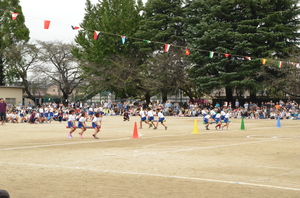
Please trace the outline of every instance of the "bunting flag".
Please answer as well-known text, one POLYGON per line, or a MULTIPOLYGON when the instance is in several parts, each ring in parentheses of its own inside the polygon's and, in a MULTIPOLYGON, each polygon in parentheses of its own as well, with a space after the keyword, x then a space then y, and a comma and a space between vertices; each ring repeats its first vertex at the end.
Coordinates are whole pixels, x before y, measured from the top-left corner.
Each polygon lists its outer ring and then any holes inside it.
POLYGON ((230 55, 231 54, 225 54, 227 53, 224 54, 227 59, 230 55))
POLYGON ((81 28, 77 26, 71 26, 73 30, 77 30, 81 28))
POLYGON ((46 20, 44 20, 44 29, 49 29, 50 23, 50 21, 46 20))
POLYGON ((165 44, 164 48, 164 52, 168 52, 170 47, 170 44, 165 44))
POLYGON ((97 40, 99 39, 100 35, 100 31, 94 31, 94 39, 97 40))
POLYGON ((121 36, 122 42, 122 44, 124 44, 126 39, 126 36, 121 36))
POLYGON ((185 55, 190 55, 190 52, 188 48, 186 48, 185 53, 185 55))
MULTIPOLYGON (((247 56, 231 55, 232 54, 223 53, 226 58, 228 58, 232 56, 235 56, 244 57, 244 60, 251 60, 251 57, 247 56)), ((44 29, 49 29, 51 21, 49 20, 44 20, 44 29)), ((92 37, 96 40, 99 39, 101 31, 95 31, 94 29, 94 37, 92 37)), ((19 13, 10 12, 12 16, 12 20, 16 20, 19 14, 19 13)), ((164 44, 164 52, 168 52, 171 45, 172 44, 164 44)), ((291 62, 288 64, 291 64, 296 67, 299 68, 300 68, 300 64, 298 63, 291 62)), ((125 44, 126 40, 126 36, 118 35, 121 36, 122 42, 122 44, 125 44)), ((209 58, 213 58, 214 56, 215 51, 210 51, 209 54, 209 58)), ((147 40, 142 40, 145 42, 149 44, 152 43, 160 43, 158 42, 147 40)), ((81 28, 81 27, 72 25, 71 27, 73 30, 77 30, 81 28)), ((281 68, 283 67, 283 61, 278 61, 278 67, 281 68)), ((185 55, 189 55, 191 54, 188 48, 186 48, 185 51, 185 55)), ((261 59, 261 62, 263 65, 266 64, 267 59, 261 59)), ((207 53, 207 50, 198 49, 194 49, 200 51, 206 51, 207 53)), ((183 48, 185 46, 174 46, 177 47, 183 48)), ((109 34, 111 33, 102 32, 105 34, 109 34)), ((132 38, 135 39, 139 40, 141 39, 136 38, 132 38)), ((218 54, 222 54, 221 52, 217 52, 218 54)), ((256 58, 254 57, 254 59, 258 59, 256 58)), ((131 38, 133 37, 129 37, 131 38)))
POLYGON ((283 61, 282 63, 282 61, 278 61, 278 67, 281 68, 282 68, 283 61))
POLYGON ((16 20, 18 15, 18 13, 11 13, 12 15, 12 20, 16 20))

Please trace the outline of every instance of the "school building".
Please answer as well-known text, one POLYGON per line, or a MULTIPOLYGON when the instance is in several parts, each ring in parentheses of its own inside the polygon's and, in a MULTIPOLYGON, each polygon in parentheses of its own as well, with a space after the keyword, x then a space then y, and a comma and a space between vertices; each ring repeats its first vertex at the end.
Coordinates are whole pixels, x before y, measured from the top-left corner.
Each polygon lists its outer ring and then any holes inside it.
POLYGON ((23 99, 23 87, 19 86, 0 86, 0 98, 3 98, 7 104, 9 103, 13 105, 18 105, 16 104, 22 103, 23 99))

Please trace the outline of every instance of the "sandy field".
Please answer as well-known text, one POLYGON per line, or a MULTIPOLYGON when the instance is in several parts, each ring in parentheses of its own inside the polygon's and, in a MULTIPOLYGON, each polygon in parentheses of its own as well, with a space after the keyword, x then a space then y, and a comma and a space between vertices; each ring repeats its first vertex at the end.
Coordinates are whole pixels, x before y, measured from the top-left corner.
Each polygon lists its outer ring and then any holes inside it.
POLYGON ((210 130, 205 130, 201 118, 188 118, 166 117, 167 131, 160 124, 157 130, 150 129, 144 124, 143 129, 138 129, 140 138, 132 139, 135 121, 139 123, 139 118, 133 116, 130 121, 124 122, 121 116, 106 116, 103 120, 103 124, 98 140, 92 138, 93 129, 88 129, 84 135, 84 139, 80 139, 77 130, 73 139, 67 138, 66 122, 60 123, 56 122, 49 124, 15 124, 9 123, 0 127, 0 188, 8 191, 12 198, 97 198, 101 197, 118 198, 155 198, 159 197, 168 198, 245 198, 249 197, 282 198, 300 198, 300 120, 281 120, 279 128, 277 120, 244 120, 246 130, 241 130, 241 119, 231 119, 230 130, 216 131, 214 126, 210 126, 210 130), (194 121, 197 120, 198 134, 192 134, 195 128, 194 121))

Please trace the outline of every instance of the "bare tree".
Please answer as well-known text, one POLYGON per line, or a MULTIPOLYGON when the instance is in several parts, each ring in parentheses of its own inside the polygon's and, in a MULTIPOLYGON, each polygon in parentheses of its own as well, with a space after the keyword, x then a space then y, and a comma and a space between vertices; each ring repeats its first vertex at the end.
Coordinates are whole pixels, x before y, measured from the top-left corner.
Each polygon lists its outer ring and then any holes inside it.
POLYGON ((40 59, 43 64, 38 67, 39 71, 47 75, 51 80, 54 84, 58 85, 59 89, 62 93, 64 101, 68 101, 68 96, 74 92, 74 91, 79 85, 83 80, 81 76, 81 71, 79 67, 77 59, 73 56, 71 52, 72 46, 71 44, 65 44, 61 42, 55 41, 57 42, 46 42, 38 41, 40 47, 41 55, 40 59))
POLYGON ((31 84, 30 80, 28 78, 28 73, 33 69, 35 65, 38 61, 39 54, 39 50, 34 44, 22 43, 23 44, 16 45, 10 48, 10 50, 6 52, 6 56, 8 61, 8 66, 9 64, 8 70, 14 75, 9 75, 10 77, 15 79, 10 79, 10 81, 16 81, 20 80, 24 88, 24 90, 27 95, 26 97, 34 101, 35 101, 35 96, 33 92, 32 94, 31 84))

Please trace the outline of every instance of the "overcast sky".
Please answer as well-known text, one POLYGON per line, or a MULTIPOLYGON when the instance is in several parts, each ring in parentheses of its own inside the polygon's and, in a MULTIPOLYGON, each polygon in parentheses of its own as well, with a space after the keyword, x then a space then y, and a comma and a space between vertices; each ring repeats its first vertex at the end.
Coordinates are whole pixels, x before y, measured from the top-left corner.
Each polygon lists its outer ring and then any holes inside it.
MULTIPOLYGON (((27 27, 30 31, 30 36, 32 40, 55 41, 72 42, 77 34, 77 30, 72 30, 71 25, 78 26, 82 22, 84 15, 85 4, 86 0, 20 0, 20 4, 22 7, 23 12, 25 16, 25 23, 27 27), (48 20, 51 21, 49 29, 44 29, 44 20, 48 20)), ((94 4, 98 2, 98 0, 90 0, 94 4)))

